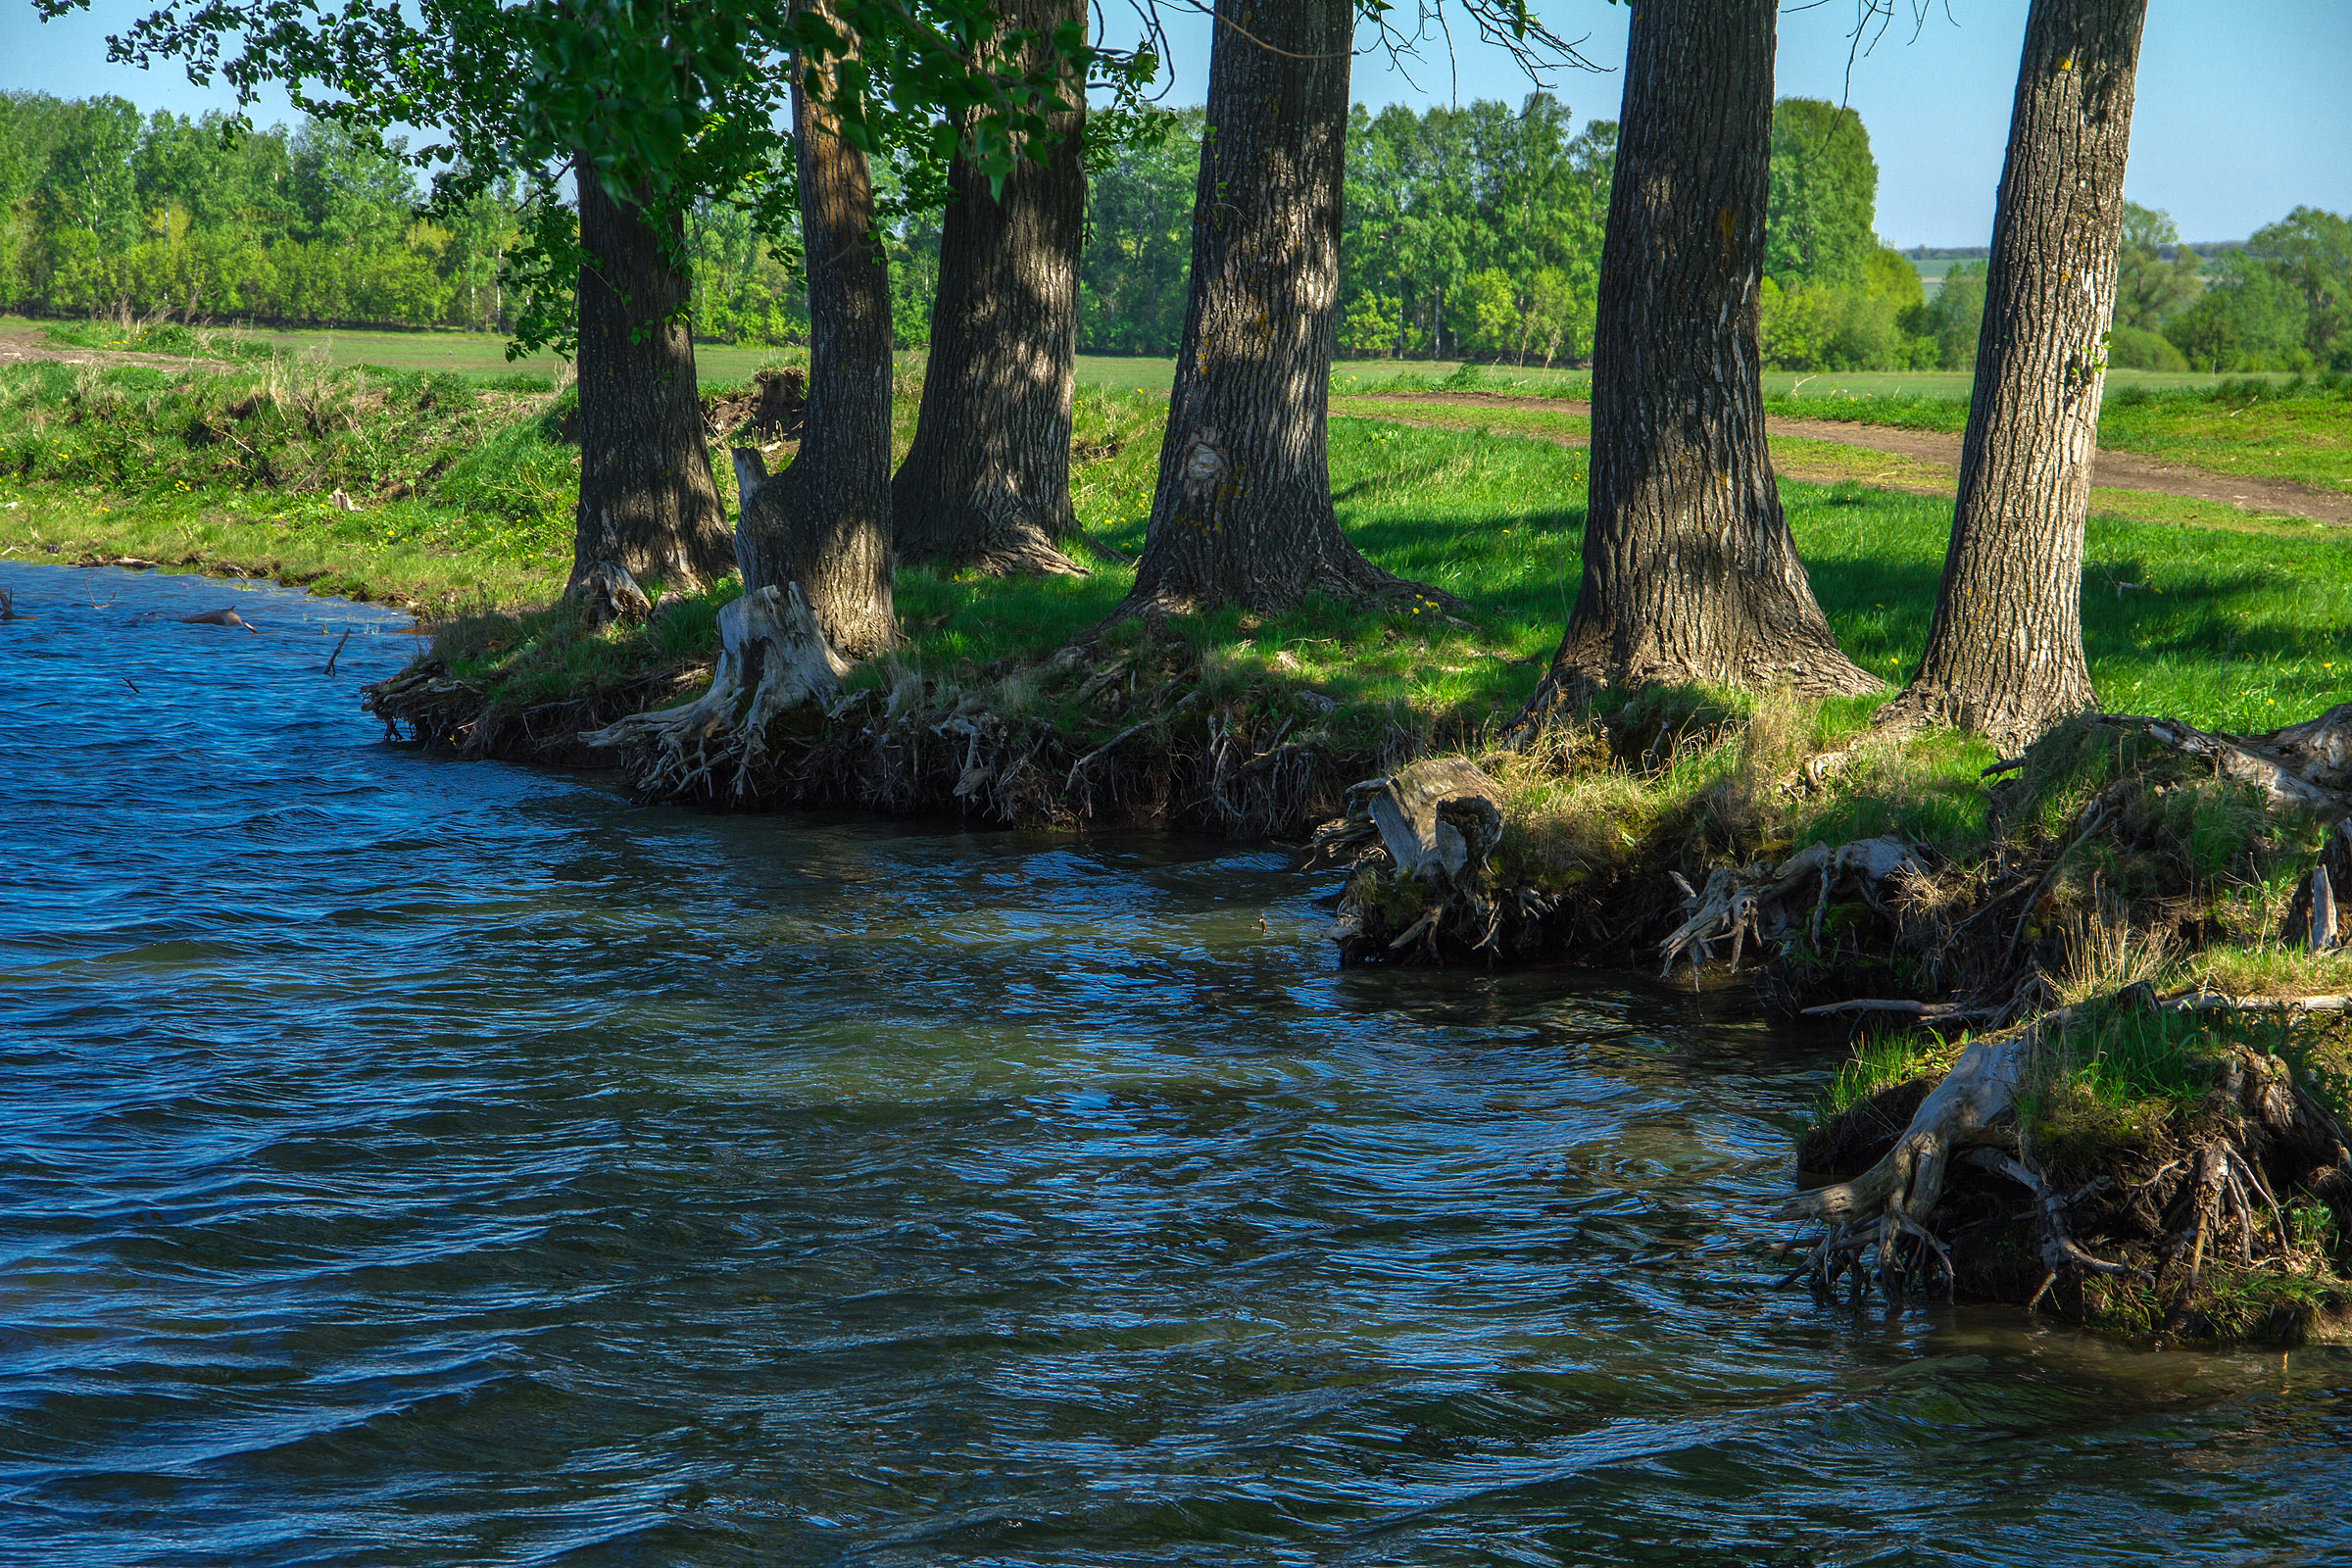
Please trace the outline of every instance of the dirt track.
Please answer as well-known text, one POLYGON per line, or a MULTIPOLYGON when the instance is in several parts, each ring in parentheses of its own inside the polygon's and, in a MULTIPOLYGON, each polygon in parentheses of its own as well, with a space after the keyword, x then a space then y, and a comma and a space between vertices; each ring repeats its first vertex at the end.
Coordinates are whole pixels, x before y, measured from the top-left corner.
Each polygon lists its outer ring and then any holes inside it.
POLYGON ((43 330, 20 328, 0 330, 0 364, 30 362, 100 365, 137 364, 183 368, 197 362, 187 357, 120 350, 89 349, 58 344, 47 338, 43 330))
MULTIPOLYGON (((2291 482, 2226 475, 2161 464, 2139 455, 2101 448, 2094 466, 2095 485, 2208 500, 2251 511, 2272 513, 2352 526, 2352 495, 2291 482)), ((1955 479, 1961 445, 1960 435, 1842 421, 1773 417, 1767 422, 1770 434, 1886 453, 1945 469, 1944 494, 1955 479)), ((1429 392, 1350 394, 1363 401, 1435 402, 1478 406, 1525 408, 1589 418, 1590 403, 1576 400, 1467 393, 1429 392)), ((1776 458, 1776 469, 1788 478, 1833 479, 1848 477, 1847 473, 1808 472, 1801 457, 1776 458)), ((1564 445, 1583 446, 1581 439, 1538 435, 1564 445)), ((1926 486, 1897 484, 1887 486, 1936 493, 1926 486)))

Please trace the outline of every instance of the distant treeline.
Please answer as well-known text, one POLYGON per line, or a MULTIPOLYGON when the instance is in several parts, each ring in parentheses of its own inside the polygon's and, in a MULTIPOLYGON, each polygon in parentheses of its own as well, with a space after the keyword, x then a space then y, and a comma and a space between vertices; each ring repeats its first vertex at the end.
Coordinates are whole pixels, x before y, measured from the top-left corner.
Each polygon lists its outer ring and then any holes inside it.
MULTIPOLYGON (((0 307, 36 314, 506 330, 515 303, 500 272, 517 226, 512 191, 492 190, 455 210, 429 211, 398 141, 379 147, 329 123, 243 130, 223 116, 142 115, 126 100, 0 93, 0 307)), ((1533 366, 1588 359, 1617 132, 1610 121, 1574 122, 1551 94, 1532 93, 1518 109, 1489 100, 1459 108, 1356 110, 1350 120, 1340 286, 1339 349, 1355 358, 1473 358, 1533 366)), ((1859 116, 1820 100, 1785 99, 1776 107, 1761 319, 1764 362, 1787 370, 1969 368, 1984 299, 1983 265, 1961 259, 1930 300, 1908 256, 1966 252, 1895 252, 1875 238, 1876 165, 1859 116)), ((2305 208, 2241 244, 2183 246, 2165 214, 2128 207, 2111 363, 2146 368, 2352 368, 2352 222, 2305 208)), ((1089 230, 1081 264, 1081 347, 1086 353, 1172 355, 1182 328, 1202 115, 1194 108, 1124 118, 1090 149, 1089 230)), ((805 339, 807 318, 789 250, 760 235, 747 210, 718 204, 689 218, 696 332, 724 342, 790 343, 805 339)), ((898 339, 904 348, 926 342, 941 218, 901 204, 888 240, 898 339)), ((876 180, 893 197, 909 183, 885 165, 876 180)))
POLYGON ((165 112, 146 117, 120 97, 62 101, 44 94, 0 94, 0 303, 17 310, 70 316, 171 314, 185 319, 262 318, 278 322, 499 328, 504 316, 499 269, 515 226, 509 204, 493 194, 427 221, 411 169, 395 155, 324 122, 241 132, 221 114, 192 120, 165 112))

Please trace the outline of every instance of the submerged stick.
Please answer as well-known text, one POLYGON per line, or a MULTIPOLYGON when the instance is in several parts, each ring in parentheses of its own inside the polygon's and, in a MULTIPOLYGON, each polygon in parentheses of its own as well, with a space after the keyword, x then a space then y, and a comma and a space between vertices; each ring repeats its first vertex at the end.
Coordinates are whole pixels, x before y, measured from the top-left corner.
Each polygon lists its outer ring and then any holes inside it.
POLYGON ((337 643, 326 663, 323 673, 328 676, 334 675, 337 659, 352 634, 351 630, 347 629, 337 643))

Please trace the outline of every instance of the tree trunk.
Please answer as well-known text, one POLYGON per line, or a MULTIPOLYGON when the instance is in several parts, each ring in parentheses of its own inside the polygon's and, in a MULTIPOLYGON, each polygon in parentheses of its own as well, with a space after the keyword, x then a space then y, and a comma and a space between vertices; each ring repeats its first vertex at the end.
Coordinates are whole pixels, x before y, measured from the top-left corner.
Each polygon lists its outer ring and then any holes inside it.
POLYGON ((690 280, 674 260, 683 230, 674 215, 658 227, 634 204, 613 200, 582 159, 578 182, 581 243, 589 258, 578 276, 578 428, 582 461, 570 589, 601 564, 614 564, 635 578, 681 589, 701 587, 720 577, 733 563, 726 519, 710 471, 691 337, 684 317, 690 280))
MULTIPOLYGON (((1079 107, 1049 118, 1057 139, 1042 163, 1023 157, 1004 178, 1000 197, 972 160, 959 151, 952 165, 925 381, 913 443, 891 487, 898 553, 999 573, 1016 570, 1083 572, 1054 546, 1077 527, 1068 489, 1080 245, 1084 231, 1083 84, 1072 81, 1063 91, 1079 107)), ((1013 0, 1005 12, 1009 24, 1039 37, 1025 53, 1028 70, 1045 69, 1056 25, 1086 23, 1086 0, 1013 0)))
POLYGON ((2096 706, 2082 647, 2080 601, 2083 537, 2105 365, 2104 338, 2112 316, 2135 67, 2147 0, 2035 0, 2030 11, 2005 166, 1998 194, 1971 410, 1962 451, 1952 535, 1925 654, 1909 687, 1882 715, 1886 723, 1944 722, 1978 730, 2011 753, 2063 717, 2096 706))
MULTIPOLYGON (((742 511, 736 547, 747 590, 797 582, 817 624, 834 649, 851 658, 866 658, 896 646, 890 472, 893 341, 885 257, 875 232, 873 195, 866 156, 838 135, 838 119, 795 82, 793 106, 810 337, 808 400, 799 453, 786 471, 761 484, 742 511)), ((805 0, 793 9, 828 11, 826 0, 805 0)))
POLYGON ((1328 386, 1333 338, 1353 0, 1216 0, 1204 136, 1197 188, 1188 308, 1148 536, 1134 590, 1118 612, 1186 611, 1228 603, 1278 612, 1316 592, 1354 606, 1428 593, 1372 565, 1342 534, 1330 495, 1326 445, 1328 386))
POLYGON ((1581 587, 1558 653, 1529 710, 1537 715, 1603 688, 1690 681, 1759 688, 1782 682, 1811 694, 1867 690, 1877 683, 1840 655, 1811 590, 1782 512, 1765 440, 1759 370, 1759 284, 1767 207, 1776 9, 1772 0, 1644 0, 1632 17, 1617 161, 1602 254, 1592 375, 1592 434, 1581 587))

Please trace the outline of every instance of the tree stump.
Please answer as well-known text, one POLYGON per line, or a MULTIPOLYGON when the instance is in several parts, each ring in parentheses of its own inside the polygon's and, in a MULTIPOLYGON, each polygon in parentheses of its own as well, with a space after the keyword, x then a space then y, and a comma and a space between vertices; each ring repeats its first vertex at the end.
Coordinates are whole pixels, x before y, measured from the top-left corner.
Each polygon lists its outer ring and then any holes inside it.
POLYGON ((797 584, 758 588, 723 607, 716 617, 722 647, 710 689, 690 705, 627 716, 579 738, 590 748, 622 750, 622 769, 640 792, 661 799, 715 796, 723 782, 731 796, 742 797, 755 781, 769 725, 779 714, 805 702, 831 704, 850 665, 827 644, 797 584))
POLYGON ((1396 863, 1399 876, 1457 887, 1476 880, 1503 830, 1502 793, 1493 779, 1462 758, 1439 758, 1415 763, 1391 776, 1355 787, 1367 792, 1365 810, 1396 863))

